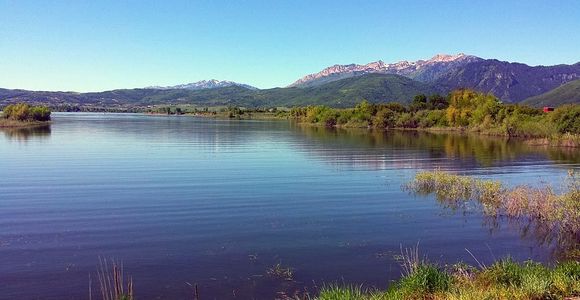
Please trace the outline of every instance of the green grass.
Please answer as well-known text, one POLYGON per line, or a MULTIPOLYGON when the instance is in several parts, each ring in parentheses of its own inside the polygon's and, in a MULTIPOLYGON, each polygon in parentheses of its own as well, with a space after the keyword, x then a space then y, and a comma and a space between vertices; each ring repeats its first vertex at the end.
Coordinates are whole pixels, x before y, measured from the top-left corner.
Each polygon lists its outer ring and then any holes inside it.
POLYGON ((553 269, 531 261, 518 263, 508 258, 499 261, 488 267, 484 267, 479 269, 460 264, 446 268, 424 262, 410 274, 405 275, 399 280, 395 282, 385 291, 365 289, 359 286, 348 286, 330 285, 322 288, 319 295, 314 299, 327 300, 341 300, 351 299, 355 300, 394 299, 455 299, 459 300, 500 299, 528 300, 535 299, 562 299, 573 296, 580 296, 580 263, 573 261, 558 263, 553 269))

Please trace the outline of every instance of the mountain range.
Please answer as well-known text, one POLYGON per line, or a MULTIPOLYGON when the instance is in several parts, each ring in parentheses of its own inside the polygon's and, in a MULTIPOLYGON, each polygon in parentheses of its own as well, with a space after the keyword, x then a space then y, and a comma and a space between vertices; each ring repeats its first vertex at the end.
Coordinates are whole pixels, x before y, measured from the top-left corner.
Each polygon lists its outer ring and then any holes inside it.
POLYGON ((374 62, 364 65, 334 65, 316 73, 305 76, 290 85, 296 87, 309 87, 316 86, 336 80, 373 73, 402 75, 421 82, 433 85, 444 91, 465 87, 491 93, 506 102, 519 102, 530 97, 544 93, 566 83, 580 78, 580 62, 573 65, 535 66, 501 61, 494 59, 485 59, 461 53, 456 55, 439 54, 428 60, 419 60, 414 62, 402 61, 391 64, 386 64, 381 61, 374 62))
POLYGON ((380 60, 363 65, 354 64, 344 65, 334 65, 324 69, 320 72, 308 75, 289 85, 289 87, 310 87, 341 79, 373 73, 400 75, 423 82, 432 82, 451 69, 465 65, 469 63, 484 60, 478 57, 461 53, 456 55, 451 55, 439 54, 428 60, 420 60, 412 62, 406 61, 402 61, 395 63, 387 64, 380 60))
POLYGON ((319 72, 305 76, 284 88, 258 89, 249 85, 230 81, 208 80, 172 86, 157 86, 134 89, 123 89, 92 93, 29 91, 25 90, 0 89, 0 105, 18 102, 40 103, 55 106, 63 105, 113 107, 139 107, 152 105, 187 104, 202 106, 213 106, 232 105, 248 107, 263 107, 307 105, 315 105, 322 104, 335 107, 350 107, 364 99, 373 102, 395 101, 408 104, 416 94, 447 93, 456 88, 473 88, 480 91, 492 93, 505 102, 524 103, 537 106, 547 104, 554 106, 564 103, 579 103, 577 83, 567 87, 567 83, 580 79, 580 62, 571 65, 533 66, 477 57, 460 53, 456 55, 439 54, 427 60, 410 61, 402 61, 390 64, 380 61, 363 64, 335 65, 324 69, 319 72))
POLYGON ((226 87, 233 86, 238 86, 253 90, 256 90, 257 88, 247 84, 239 83, 231 81, 224 80, 222 81, 214 79, 209 80, 203 80, 191 83, 183 84, 172 86, 153 86, 145 88, 147 89, 159 89, 163 90, 176 89, 197 90, 206 89, 226 87))

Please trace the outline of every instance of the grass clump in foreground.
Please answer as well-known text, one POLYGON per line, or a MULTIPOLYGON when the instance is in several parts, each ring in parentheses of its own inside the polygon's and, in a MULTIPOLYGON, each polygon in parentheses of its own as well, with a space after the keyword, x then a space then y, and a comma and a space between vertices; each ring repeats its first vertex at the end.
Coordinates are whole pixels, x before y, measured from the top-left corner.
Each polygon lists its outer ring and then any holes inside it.
MULTIPOLYGON (((133 281, 131 277, 126 279, 124 273, 122 264, 120 264, 113 260, 109 262, 105 259, 99 258, 99 267, 97 273, 100 289, 100 295, 102 300, 134 300, 133 285, 133 281), (127 280, 126 285, 125 280, 127 280)), ((92 283, 89 279, 89 299, 93 299, 92 287, 92 283)))
POLYGON ((508 258, 497 262, 488 267, 484 266, 477 268, 461 264, 446 267, 442 267, 425 261, 417 261, 410 273, 404 274, 402 278, 393 284, 385 291, 364 288, 359 286, 350 286, 342 287, 335 285, 324 287, 316 299, 324 300, 393 299, 451 299, 455 300, 470 299, 562 299, 580 295, 580 263, 574 261, 558 263, 555 267, 551 268, 538 263, 530 262, 518 263, 508 258))

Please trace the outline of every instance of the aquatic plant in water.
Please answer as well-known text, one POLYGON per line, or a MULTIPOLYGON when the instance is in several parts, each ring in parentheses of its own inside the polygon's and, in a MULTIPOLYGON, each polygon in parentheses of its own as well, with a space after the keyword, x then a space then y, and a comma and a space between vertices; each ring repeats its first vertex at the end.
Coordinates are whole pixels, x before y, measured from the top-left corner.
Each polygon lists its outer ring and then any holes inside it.
MULTIPOLYGON (((109 262, 106 258, 99 258, 99 267, 97 273, 102 300, 134 300, 133 286, 133 282, 132 278, 125 278, 123 267, 124 266, 113 260, 109 262)), ((92 299, 92 284, 90 281, 89 286, 89 299, 92 299)))
POLYGON ((493 219, 488 223, 497 225, 493 218, 507 217, 508 221, 518 223, 524 235, 532 233, 541 243, 551 243, 555 241, 559 254, 576 257, 579 253, 578 248, 580 244, 580 177, 573 170, 569 172, 563 192, 557 193, 553 187, 545 184, 540 186, 520 185, 513 187, 506 187, 499 181, 475 178, 467 176, 458 175, 439 170, 425 171, 417 173, 414 179, 405 185, 404 188, 414 193, 422 195, 435 194, 437 201, 445 207, 454 209, 465 208, 467 203, 474 201, 482 206, 485 217, 493 219))
POLYGON ((271 277, 276 279, 280 279, 290 281, 294 280, 293 279, 293 272, 291 268, 285 267, 279 263, 267 269, 266 274, 271 277))

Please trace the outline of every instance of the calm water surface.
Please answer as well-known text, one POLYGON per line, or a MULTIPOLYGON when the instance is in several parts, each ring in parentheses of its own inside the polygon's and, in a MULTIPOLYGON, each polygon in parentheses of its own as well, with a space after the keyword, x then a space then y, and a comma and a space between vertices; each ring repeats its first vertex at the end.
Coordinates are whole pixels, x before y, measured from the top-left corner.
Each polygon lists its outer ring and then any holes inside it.
MULTIPOLYGON (((474 263, 466 248, 486 263, 509 254, 519 260, 532 259, 551 262, 553 249, 517 226, 502 221, 492 226, 477 210, 457 212, 439 206, 433 198, 410 195, 400 187, 419 170, 439 168, 470 175, 500 179, 512 184, 562 181, 568 169, 580 169, 580 152, 575 150, 533 148, 503 140, 406 132, 343 131, 301 127, 282 121, 236 121, 181 117, 105 114, 54 114, 54 123, 48 128, 0 131, 0 299, 88 299, 89 276, 95 279, 99 257, 114 258, 123 262, 126 273, 133 277, 138 299, 192 299, 192 289, 187 283, 198 284, 202 299, 273 299, 282 292, 289 294, 333 282, 355 283, 384 288, 402 272, 394 257, 402 246, 411 246, 420 241, 420 249, 432 260, 451 263, 461 260, 474 263), (265 276, 266 270, 277 263, 293 268, 295 281, 279 281, 265 276)), ((93 292, 99 288, 93 281, 93 292)))

